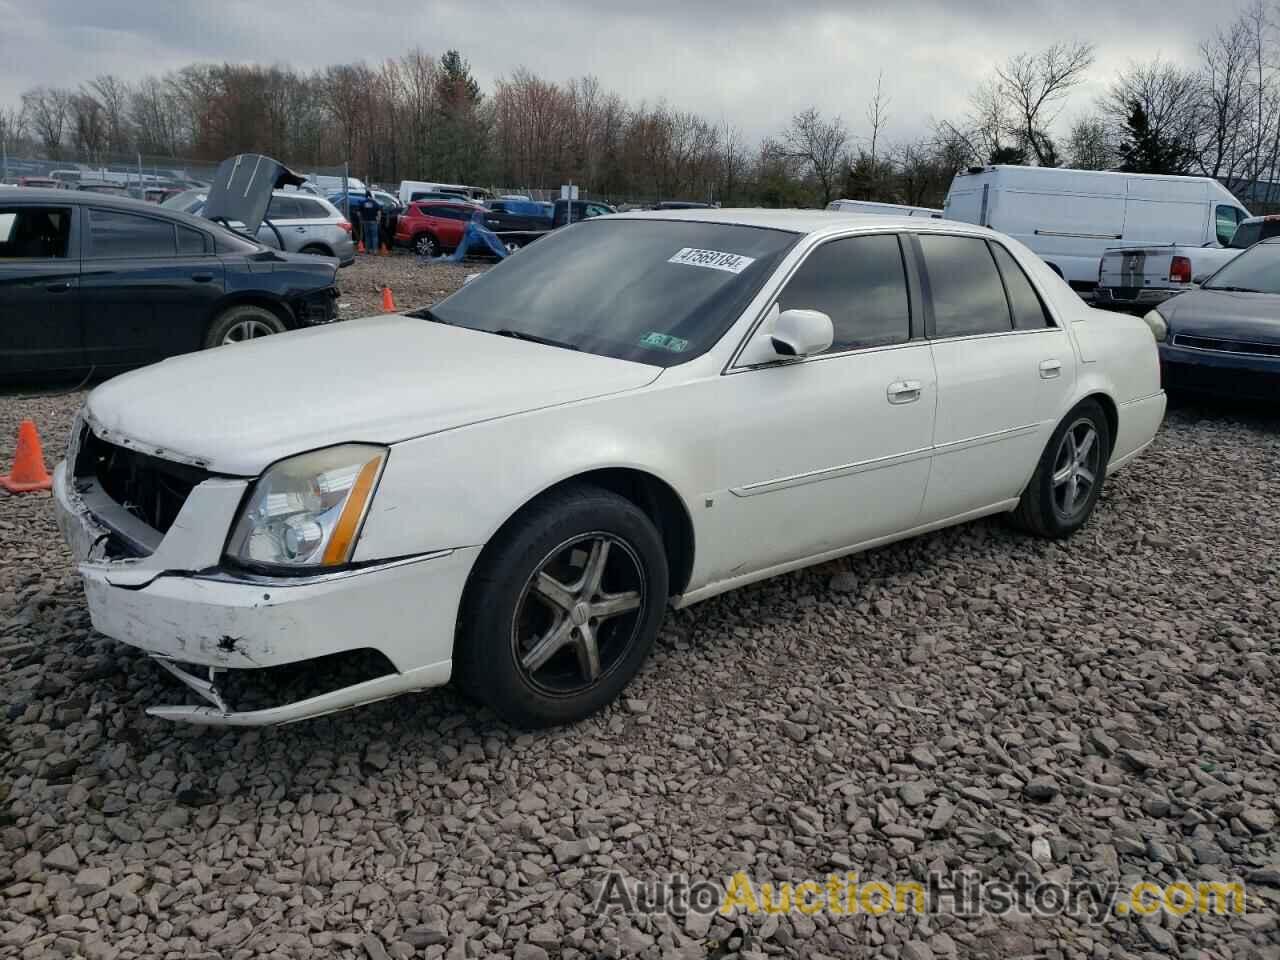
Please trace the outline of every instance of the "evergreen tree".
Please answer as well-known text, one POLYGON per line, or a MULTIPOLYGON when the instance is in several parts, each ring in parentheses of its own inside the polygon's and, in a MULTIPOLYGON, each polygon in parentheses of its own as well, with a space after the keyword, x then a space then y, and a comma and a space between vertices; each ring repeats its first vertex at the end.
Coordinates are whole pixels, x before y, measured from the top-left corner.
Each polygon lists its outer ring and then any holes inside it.
POLYGON ((1146 112, 1136 99, 1131 105, 1131 110, 1127 123, 1128 136, 1118 149, 1122 160, 1120 169, 1126 172, 1164 174, 1185 174, 1189 172, 1191 154, 1182 144, 1152 128, 1146 112))

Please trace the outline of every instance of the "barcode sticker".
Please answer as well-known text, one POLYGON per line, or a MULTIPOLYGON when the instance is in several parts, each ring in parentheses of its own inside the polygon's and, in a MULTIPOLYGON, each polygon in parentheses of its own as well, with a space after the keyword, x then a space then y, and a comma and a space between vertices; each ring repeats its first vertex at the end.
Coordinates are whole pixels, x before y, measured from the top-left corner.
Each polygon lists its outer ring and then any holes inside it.
POLYGON ((754 262, 755 258, 719 251, 687 247, 680 250, 670 258, 668 262, 702 267, 719 270, 735 274, 739 274, 754 262))

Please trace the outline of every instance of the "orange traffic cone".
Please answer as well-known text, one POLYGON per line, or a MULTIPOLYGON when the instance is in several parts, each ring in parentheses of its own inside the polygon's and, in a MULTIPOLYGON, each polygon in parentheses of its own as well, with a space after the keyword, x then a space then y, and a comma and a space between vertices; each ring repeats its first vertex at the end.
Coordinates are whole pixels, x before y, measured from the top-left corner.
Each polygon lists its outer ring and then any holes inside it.
POLYGON ((394 301, 390 286, 385 286, 382 292, 382 308, 384 312, 396 312, 397 308, 394 301))
POLYGON ((378 253, 381 256, 386 256, 390 255, 390 250, 389 246, 385 243, 380 245, 378 253))
POLYGON ((362 254, 367 252, 364 244, 362 239, 358 240, 357 253, 362 254))
POLYGON ((51 489, 51 479, 44 462, 40 439, 34 421, 25 418, 19 426, 13 470, 9 475, 0 475, 0 487, 11 493, 20 493, 51 489))

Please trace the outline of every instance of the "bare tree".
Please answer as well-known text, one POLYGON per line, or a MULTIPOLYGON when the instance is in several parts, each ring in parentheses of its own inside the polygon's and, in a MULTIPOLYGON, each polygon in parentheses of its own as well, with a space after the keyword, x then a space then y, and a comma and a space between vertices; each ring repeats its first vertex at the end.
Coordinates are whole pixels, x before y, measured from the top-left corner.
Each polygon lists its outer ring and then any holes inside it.
POLYGON ((1069 92, 1082 81, 1086 72, 1094 61, 1093 45, 1083 41, 1060 41, 1037 53, 1023 53, 1010 58, 1003 66, 996 69, 1000 93, 1012 117, 1010 132, 1016 133, 1021 145, 1032 152, 1039 164, 1044 165, 1055 159, 1048 131, 1056 118, 1059 105, 1069 92))
POLYGON ((77 93, 70 98, 69 108, 71 120, 71 131, 73 144, 80 157, 85 161, 91 163, 103 162, 109 134, 102 105, 92 96, 86 93, 77 93))
POLYGON ((783 137, 790 156, 802 163, 804 167, 816 180, 822 195, 822 207, 826 206, 832 198, 837 179, 844 164, 849 136, 841 118, 837 116, 828 121, 813 107, 794 116, 783 137))
POLYGON ((1115 164, 1116 152, 1110 138, 1108 125, 1105 119, 1096 115, 1086 115, 1078 118, 1070 127, 1067 138, 1067 162, 1071 168, 1086 170, 1108 170, 1115 164))
POLYGON ((1200 114, 1196 127, 1196 153, 1202 170, 1207 176, 1232 178, 1246 160, 1249 150, 1247 130, 1249 92, 1248 60, 1250 43, 1248 26, 1243 19, 1238 19, 1225 29, 1221 29, 1201 45, 1200 114))
POLYGON ((51 159, 60 158, 70 111, 71 92, 60 88, 38 87, 23 93, 22 98, 23 109, 34 132, 51 159))
POLYGON ((127 83, 120 78, 110 74, 103 74, 93 81, 81 92, 95 97, 101 105, 107 130, 107 150, 112 153, 123 153, 129 148, 130 132, 128 128, 128 110, 130 98, 130 89, 127 83))
POLYGON ((891 99, 883 90, 883 70, 878 75, 875 93, 868 105, 866 112, 867 121, 871 129, 869 156, 873 168, 877 161, 877 151, 881 133, 888 121, 888 109, 891 99))

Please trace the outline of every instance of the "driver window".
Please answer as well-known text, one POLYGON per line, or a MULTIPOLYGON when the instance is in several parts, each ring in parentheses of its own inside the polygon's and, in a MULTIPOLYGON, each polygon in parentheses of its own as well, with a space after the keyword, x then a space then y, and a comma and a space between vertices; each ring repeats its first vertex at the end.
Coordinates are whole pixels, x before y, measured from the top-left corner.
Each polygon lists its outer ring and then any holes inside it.
POLYGON ((898 236, 890 234, 841 238, 827 242, 811 253, 788 282, 778 299, 779 309, 818 309, 830 316, 834 330, 833 342, 827 353, 904 343, 910 339, 910 306, 905 268, 898 236))

